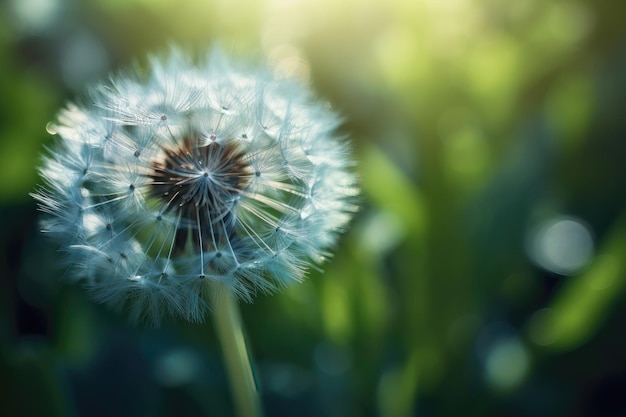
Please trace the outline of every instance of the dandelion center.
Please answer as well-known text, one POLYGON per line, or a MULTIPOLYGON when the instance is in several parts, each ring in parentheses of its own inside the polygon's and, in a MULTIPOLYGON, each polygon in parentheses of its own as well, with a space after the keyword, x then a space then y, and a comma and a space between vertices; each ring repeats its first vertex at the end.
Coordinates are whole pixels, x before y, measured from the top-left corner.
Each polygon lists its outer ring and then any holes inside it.
POLYGON ((174 212, 186 221, 182 222, 176 233, 176 250, 184 250, 187 243, 187 236, 190 230, 197 236, 191 241, 196 243, 193 247, 198 251, 214 250, 217 244, 227 239, 233 239, 234 218, 233 213, 239 195, 250 185, 251 170, 244 153, 238 149, 235 143, 228 143, 224 145, 214 142, 204 145, 200 145, 194 134, 183 138, 177 147, 163 149, 162 156, 151 163, 151 194, 160 202, 163 212, 174 212))
POLYGON ((184 216, 189 215, 189 207, 193 213, 196 207, 214 214, 222 214, 226 211, 230 211, 236 198, 249 184, 252 173, 250 166, 246 161, 244 153, 238 150, 235 144, 231 143, 224 145, 212 142, 207 145, 196 145, 190 137, 185 137, 177 148, 163 148, 163 156, 151 163, 151 194, 162 201, 165 211, 180 210, 184 216))

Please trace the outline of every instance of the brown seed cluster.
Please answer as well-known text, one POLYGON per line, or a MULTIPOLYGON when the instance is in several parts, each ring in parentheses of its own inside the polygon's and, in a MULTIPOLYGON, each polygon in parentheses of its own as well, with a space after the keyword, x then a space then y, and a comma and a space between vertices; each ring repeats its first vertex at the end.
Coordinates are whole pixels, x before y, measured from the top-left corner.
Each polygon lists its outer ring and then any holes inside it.
POLYGON ((152 171, 148 176, 152 181, 150 185, 150 195, 164 203, 163 212, 176 212, 184 221, 180 223, 175 240, 175 247, 181 251, 188 242, 190 230, 193 244, 198 251, 201 243, 204 251, 215 250, 218 245, 235 238, 233 211, 236 205, 237 197, 251 184, 252 170, 245 156, 233 140, 223 144, 212 141, 203 145, 197 135, 186 135, 180 142, 180 146, 164 148, 161 156, 150 164, 152 171))

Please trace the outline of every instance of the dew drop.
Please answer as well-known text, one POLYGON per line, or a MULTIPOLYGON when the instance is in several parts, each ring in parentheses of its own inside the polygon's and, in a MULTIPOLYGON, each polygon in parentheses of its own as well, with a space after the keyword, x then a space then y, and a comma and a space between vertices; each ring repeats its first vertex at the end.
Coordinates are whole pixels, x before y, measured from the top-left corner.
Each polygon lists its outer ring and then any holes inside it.
POLYGON ((53 135, 57 134, 56 126, 53 122, 49 122, 46 126, 46 130, 49 134, 53 135))

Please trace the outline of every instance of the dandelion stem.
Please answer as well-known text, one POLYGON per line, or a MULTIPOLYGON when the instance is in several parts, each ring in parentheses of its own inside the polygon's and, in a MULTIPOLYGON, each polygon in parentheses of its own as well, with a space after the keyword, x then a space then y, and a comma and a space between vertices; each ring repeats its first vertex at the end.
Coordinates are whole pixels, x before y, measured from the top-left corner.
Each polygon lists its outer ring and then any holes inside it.
POLYGON ((235 407, 240 417, 262 417, 260 402, 243 333, 242 321, 235 297, 230 288, 215 282, 212 287, 215 311, 214 318, 216 329, 221 345, 224 359, 231 386, 235 407))

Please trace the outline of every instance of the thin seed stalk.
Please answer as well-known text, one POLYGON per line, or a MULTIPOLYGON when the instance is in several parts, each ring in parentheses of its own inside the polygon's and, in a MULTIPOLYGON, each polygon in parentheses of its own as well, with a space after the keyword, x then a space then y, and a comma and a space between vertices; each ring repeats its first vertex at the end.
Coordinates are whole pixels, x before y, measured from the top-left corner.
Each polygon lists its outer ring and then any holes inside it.
POLYGON ((219 283, 212 283, 211 287, 214 306, 214 321, 217 333, 221 346, 235 406, 239 417, 262 417, 261 405, 251 366, 251 362, 243 333, 243 326, 238 306, 234 295, 231 289, 219 283))

